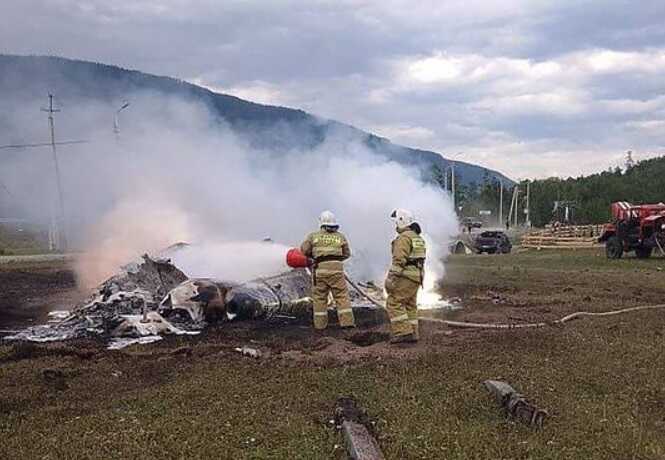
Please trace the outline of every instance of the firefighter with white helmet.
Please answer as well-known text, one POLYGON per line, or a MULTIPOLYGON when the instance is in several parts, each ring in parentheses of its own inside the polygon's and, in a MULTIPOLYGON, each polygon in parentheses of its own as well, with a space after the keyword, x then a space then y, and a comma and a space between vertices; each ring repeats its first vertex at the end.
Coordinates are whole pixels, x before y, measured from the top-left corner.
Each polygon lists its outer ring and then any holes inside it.
POLYGON ((304 255, 313 259, 312 273, 313 281, 312 293, 314 316, 313 321, 315 329, 322 330, 326 328, 328 323, 328 316, 327 309, 329 293, 331 293, 336 306, 340 327, 355 327, 355 320, 351 306, 347 284, 345 279, 343 261, 350 257, 350 250, 347 238, 339 231, 339 225, 334 214, 330 211, 323 211, 319 218, 319 231, 309 234, 301 246, 301 250, 304 255))
POLYGON ((410 211, 403 209, 395 209, 391 215, 396 227, 397 237, 391 242, 392 263, 385 281, 385 286, 388 296, 386 304, 390 319, 392 336, 391 343, 416 342, 418 338, 417 293, 423 281, 426 252, 426 242, 420 235, 422 231, 414 216, 410 211))

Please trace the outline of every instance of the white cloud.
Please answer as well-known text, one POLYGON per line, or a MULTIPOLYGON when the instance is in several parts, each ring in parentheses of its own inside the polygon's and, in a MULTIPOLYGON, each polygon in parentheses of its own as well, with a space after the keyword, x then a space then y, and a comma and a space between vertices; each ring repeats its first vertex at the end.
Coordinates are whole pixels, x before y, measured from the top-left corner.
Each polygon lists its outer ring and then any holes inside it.
POLYGON ((635 121, 628 121, 625 126, 627 131, 634 133, 640 136, 646 136, 659 138, 661 143, 661 150, 665 145, 665 119, 649 119, 651 120, 635 121))
POLYGON ((412 126, 403 124, 401 125, 383 125, 365 126, 364 128, 378 135, 389 139, 395 143, 401 143, 416 146, 429 142, 435 137, 435 132, 431 129, 420 126, 412 126))
POLYGON ((501 57, 488 57, 476 54, 452 55, 438 52, 428 57, 406 58, 396 64, 402 68, 402 78, 416 83, 431 84, 437 83, 446 84, 468 84, 502 78, 515 78, 536 80, 555 77, 561 74, 563 67, 559 62, 553 61, 534 62, 528 59, 520 59, 501 57))
POLYGON ((596 101, 597 107, 607 113, 629 115, 647 114, 656 111, 665 109, 665 96, 661 96, 651 99, 644 100, 628 99, 600 99, 596 101))
POLYGON ((665 71, 665 50, 657 49, 635 52, 621 52, 612 50, 602 49, 587 53, 580 53, 573 55, 573 61, 579 61, 578 65, 582 67, 586 67, 595 73, 613 73, 636 72, 659 73, 665 71))
POLYGON ((366 129, 373 129, 397 142, 442 151, 470 151, 468 158, 516 176, 572 173, 573 165, 604 168, 608 158, 627 149, 655 152, 665 146, 663 82, 665 78, 665 11, 661 0, 643 0, 638 7, 623 1, 533 0, 425 0, 417 2, 405 0, 277 0, 270 2, 258 0, 89 0, 4 0, 0 24, 0 52, 27 54, 56 54, 116 64, 162 75, 170 75, 258 102, 296 107, 366 129))
POLYGON ((267 82, 258 80, 246 82, 245 84, 225 87, 207 83, 201 78, 193 78, 189 82, 204 87, 214 92, 229 94, 244 99, 262 104, 275 105, 284 105, 288 104, 288 98, 284 91, 274 84, 267 82))
POLYGON ((471 107, 476 110, 490 112, 497 116, 543 115, 562 116, 571 116, 584 113, 589 107, 586 95, 582 92, 570 91, 564 88, 554 92, 532 93, 486 98, 472 104, 471 107))
POLYGON ((518 92, 534 88, 542 88, 549 91, 564 86, 569 90, 573 87, 580 87, 588 83, 591 79, 610 74, 665 74, 665 49, 653 49, 636 52, 620 52, 602 49, 595 49, 565 54, 552 59, 540 60, 471 54, 449 54, 438 51, 428 56, 403 57, 393 63, 395 71, 393 84, 403 90, 411 90, 421 86, 451 86, 492 85, 489 89, 511 89, 518 92))
POLYGON ((449 57, 439 54, 438 55, 422 59, 418 59, 408 65, 408 76, 417 82, 426 83, 444 82, 458 80, 467 66, 465 61, 461 58, 449 57))

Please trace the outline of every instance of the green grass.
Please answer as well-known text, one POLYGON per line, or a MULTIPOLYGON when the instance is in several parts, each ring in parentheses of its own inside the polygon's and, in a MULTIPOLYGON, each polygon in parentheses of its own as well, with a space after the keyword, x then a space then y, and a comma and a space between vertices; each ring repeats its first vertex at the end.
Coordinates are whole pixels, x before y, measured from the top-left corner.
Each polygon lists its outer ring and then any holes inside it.
POLYGON ((21 231, 1 225, 0 226, 0 256, 5 255, 19 255, 42 254, 48 252, 45 236, 41 234, 35 229, 29 227, 21 231))
POLYGON ((543 250, 530 249, 525 251, 516 250, 510 257, 486 255, 472 255, 468 256, 458 255, 451 256, 451 263, 456 266, 464 266, 504 268, 518 267, 522 269, 540 269, 550 271, 558 271, 589 270, 606 272, 611 271, 637 270, 656 271, 665 270, 665 258, 654 251, 655 255, 648 259, 637 259, 633 254, 629 254, 618 260, 609 260, 605 255, 603 247, 596 249, 558 250, 547 249, 543 250))
MULTIPOLYGON (((0 457, 5 458, 208 458, 289 459, 343 458, 341 437, 329 423, 337 397, 353 394, 377 421, 380 445, 388 459, 414 458, 659 459, 665 456, 665 311, 652 311, 608 318, 579 320, 563 328, 506 332, 434 334, 425 352, 391 357, 384 354, 346 363, 325 356, 298 363, 278 356, 263 360, 253 360, 195 345, 193 357, 156 355, 152 357, 103 352, 87 362, 73 357, 45 356, 0 364, 0 457), (505 379, 551 415, 541 432, 506 419, 480 383, 487 378, 505 379), (39 371, 47 367, 65 368, 69 389, 60 392, 43 383, 39 371)), ((490 285, 514 302, 526 296, 539 305, 553 296, 564 303, 583 296, 576 290, 584 288, 593 293, 586 306, 605 310, 612 298, 631 300, 630 293, 658 261, 635 261, 635 266, 613 264, 590 253, 538 253, 509 256, 454 258, 448 266, 451 278, 445 289, 483 289, 490 285), (572 285, 573 290, 560 295, 547 291, 547 279, 552 287, 572 285), (606 277, 623 283, 593 285, 606 277), (605 295, 594 295, 594 291, 609 289, 605 295)), ((178 339, 152 348, 139 348, 138 352, 165 351, 191 341, 178 339)), ((660 273, 653 276, 657 291, 664 288, 660 273)), ((12 354, 10 347, 0 347, 0 360, 12 354)))

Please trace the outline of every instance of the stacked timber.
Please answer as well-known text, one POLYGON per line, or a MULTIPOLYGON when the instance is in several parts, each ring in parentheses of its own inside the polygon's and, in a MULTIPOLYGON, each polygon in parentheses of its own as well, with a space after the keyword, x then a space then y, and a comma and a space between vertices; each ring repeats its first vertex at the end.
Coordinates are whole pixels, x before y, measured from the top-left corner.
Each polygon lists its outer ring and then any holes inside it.
POLYGON ((549 226, 544 229, 533 230, 523 236, 521 242, 521 246, 525 248, 550 249, 575 249, 594 248, 599 246, 597 240, 602 232, 603 225, 584 225, 582 226, 549 226))

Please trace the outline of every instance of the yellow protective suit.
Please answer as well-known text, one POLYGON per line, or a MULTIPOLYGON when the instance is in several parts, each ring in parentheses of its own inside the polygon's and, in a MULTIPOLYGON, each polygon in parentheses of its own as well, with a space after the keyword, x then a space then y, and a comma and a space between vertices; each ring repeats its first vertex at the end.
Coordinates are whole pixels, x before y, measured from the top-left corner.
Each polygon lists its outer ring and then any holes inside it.
POLYGON ((336 230, 322 229, 309 235, 301 245, 301 250, 304 255, 314 259, 312 296, 313 300, 313 322, 316 329, 325 329, 328 324, 328 315, 327 310, 329 293, 331 293, 336 306, 340 327, 355 327, 355 321, 350 301, 347 283, 345 279, 343 261, 350 257, 350 251, 348 242, 345 236, 336 230))
POLYGON ((392 263, 385 285, 388 296, 386 304, 391 323, 391 331, 394 336, 402 336, 412 334, 418 339, 417 292, 423 281, 426 252, 426 245, 424 239, 410 228, 398 230, 398 235, 392 243, 392 263))

